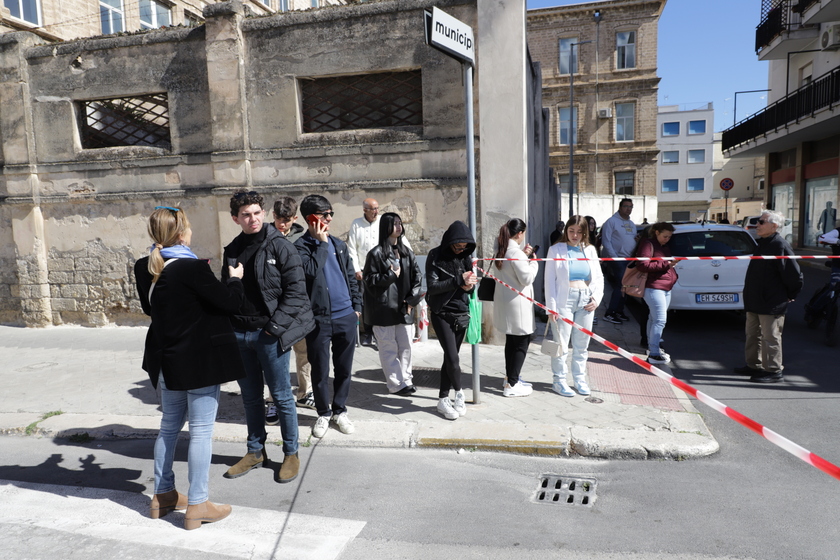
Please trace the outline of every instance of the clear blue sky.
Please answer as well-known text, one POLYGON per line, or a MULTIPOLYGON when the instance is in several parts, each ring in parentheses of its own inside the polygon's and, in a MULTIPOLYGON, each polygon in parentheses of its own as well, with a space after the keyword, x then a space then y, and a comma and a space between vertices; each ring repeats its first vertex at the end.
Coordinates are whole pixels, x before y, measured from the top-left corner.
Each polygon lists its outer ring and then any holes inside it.
MULTIPOLYGON (((709 101, 713 102, 715 111, 715 132, 733 125, 734 92, 767 89, 767 63, 758 61, 754 51, 755 29, 760 19, 760 0, 668 0, 659 23, 658 65, 660 105, 680 105, 690 109, 709 101)), ((738 94, 737 121, 763 108, 766 103, 766 93, 738 94)), ((584 3, 579 0, 526 0, 530 9, 584 3)))

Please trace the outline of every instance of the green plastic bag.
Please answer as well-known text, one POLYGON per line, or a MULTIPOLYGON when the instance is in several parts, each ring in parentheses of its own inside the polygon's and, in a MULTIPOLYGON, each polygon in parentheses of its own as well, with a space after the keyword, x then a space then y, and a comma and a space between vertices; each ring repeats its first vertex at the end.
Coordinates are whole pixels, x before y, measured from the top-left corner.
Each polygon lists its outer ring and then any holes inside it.
POLYGON ((478 299, 477 290, 473 290, 469 302, 469 307, 470 321, 466 331, 465 340, 468 344, 477 344, 481 342, 482 336, 482 302, 478 299))

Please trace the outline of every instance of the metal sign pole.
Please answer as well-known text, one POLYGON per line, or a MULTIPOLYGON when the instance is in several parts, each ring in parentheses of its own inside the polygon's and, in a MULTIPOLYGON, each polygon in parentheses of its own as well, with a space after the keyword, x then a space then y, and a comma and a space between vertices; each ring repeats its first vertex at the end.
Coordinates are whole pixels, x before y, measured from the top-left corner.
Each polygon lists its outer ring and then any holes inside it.
MULTIPOLYGON (((468 215, 470 231, 474 239, 478 240, 476 218, 475 168, 474 128, 473 109, 473 68, 470 63, 462 63, 464 81, 466 124, 466 151, 468 194, 468 215)), ((480 404, 481 400, 480 377, 480 367, 479 348, 478 344, 472 344, 473 393, 473 404, 480 404)))

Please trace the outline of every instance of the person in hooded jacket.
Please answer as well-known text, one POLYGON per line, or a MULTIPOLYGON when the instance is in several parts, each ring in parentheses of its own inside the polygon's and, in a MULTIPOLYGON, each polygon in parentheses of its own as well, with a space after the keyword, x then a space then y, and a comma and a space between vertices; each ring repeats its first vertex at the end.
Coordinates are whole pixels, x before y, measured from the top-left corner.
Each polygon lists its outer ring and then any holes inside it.
POLYGON ((444 353, 437 410, 448 419, 454 420, 466 414, 465 398, 461 384, 461 368, 458 354, 469 324, 469 297, 477 282, 477 276, 472 270, 471 256, 477 245, 467 225, 460 221, 454 221, 444 234, 440 245, 430 251, 426 263, 427 299, 430 312, 430 320, 444 353), (451 388, 455 390, 454 403, 449 397, 451 388))
POLYGON ((373 333, 378 343, 378 350, 389 393, 404 396, 412 395, 416 390, 412 382, 412 335, 413 325, 412 310, 424 296, 420 292, 422 279, 421 272, 412 251, 403 241, 404 232, 400 215, 388 211, 379 218, 379 243, 368 252, 363 270, 364 296, 363 315, 365 323, 373 326, 373 333))

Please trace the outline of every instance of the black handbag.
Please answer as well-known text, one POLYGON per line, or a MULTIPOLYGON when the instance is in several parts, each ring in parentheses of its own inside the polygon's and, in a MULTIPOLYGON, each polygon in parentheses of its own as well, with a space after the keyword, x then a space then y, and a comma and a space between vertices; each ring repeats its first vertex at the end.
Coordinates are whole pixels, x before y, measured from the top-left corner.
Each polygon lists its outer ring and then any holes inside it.
POLYGON ((496 285, 496 281, 487 275, 480 280, 477 290, 478 299, 482 301, 493 301, 496 285))

